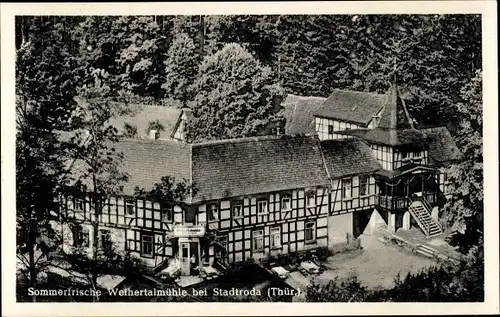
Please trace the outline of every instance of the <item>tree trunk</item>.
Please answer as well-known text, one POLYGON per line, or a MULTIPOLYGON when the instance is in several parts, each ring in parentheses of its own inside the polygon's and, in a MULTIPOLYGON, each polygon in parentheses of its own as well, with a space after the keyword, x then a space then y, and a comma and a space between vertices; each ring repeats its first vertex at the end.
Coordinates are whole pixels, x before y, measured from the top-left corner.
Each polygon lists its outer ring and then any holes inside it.
POLYGON ((92 285, 95 289, 97 284, 98 271, 97 260, 98 262, 99 230, 99 207, 98 196, 96 192, 97 188, 97 181, 96 176, 97 175, 93 174, 93 200, 92 202, 94 206, 94 218, 92 222, 93 226, 93 248, 92 275, 92 285))
MULTIPOLYGON (((30 224, 28 234, 29 234, 28 245, 29 270, 30 282, 29 280, 30 287, 35 287, 37 283, 37 274, 35 264, 35 248, 36 244, 35 223, 35 219, 30 219, 30 224)), ((36 303, 36 297, 34 294, 32 297, 32 301, 36 303)))
POLYGON ((97 262, 98 260, 98 243, 99 235, 98 231, 99 227, 97 222, 93 221, 93 241, 92 248, 93 246, 92 255, 92 266, 91 271, 92 275, 91 277, 93 285, 93 287, 95 287, 97 282, 98 272, 97 262))

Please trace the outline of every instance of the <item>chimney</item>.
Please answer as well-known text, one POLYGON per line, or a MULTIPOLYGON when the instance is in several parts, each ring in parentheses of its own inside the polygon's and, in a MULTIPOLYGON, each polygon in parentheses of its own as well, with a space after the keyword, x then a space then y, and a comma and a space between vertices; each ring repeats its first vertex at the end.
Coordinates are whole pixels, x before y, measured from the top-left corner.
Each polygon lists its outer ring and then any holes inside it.
POLYGON ((152 140, 157 140, 159 138, 160 134, 157 130, 150 130, 149 133, 149 139, 152 140))

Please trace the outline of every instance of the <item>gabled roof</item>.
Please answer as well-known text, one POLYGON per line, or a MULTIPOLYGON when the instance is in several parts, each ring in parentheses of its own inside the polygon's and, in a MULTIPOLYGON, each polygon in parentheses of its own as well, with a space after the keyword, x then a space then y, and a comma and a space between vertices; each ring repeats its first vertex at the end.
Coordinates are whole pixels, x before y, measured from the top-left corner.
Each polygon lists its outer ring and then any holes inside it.
POLYGON ((370 147, 366 145, 363 141, 352 138, 347 139, 329 140, 321 141, 321 147, 323 152, 325 163, 331 179, 358 174, 371 173, 380 169, 381 167, 372 155, 370 147))
POLYGON ((167 106, 158 106, 133 104, 129 106, 134 110, 131 114, 115 117, 110 120, 110 124, 116 128, 121 133, 125 132, 125 124, 128 124, 137 128, 137 137, 147 138, 149 134, 147 130, 150 122, 158 120, 164 127, 164 131, 160 131, 161 138, 166 138, 170 137, 175 125, 179 118, 181 113, 181 109, 167 106))
POLYGON ((197 202, 299 188, 327 185, 329 181, 322 157, 319 142, 314 136, 289 136, 283 135, 236 139, 192 144, 188 144, 166 140, 147 140, 125 139, 115 144, 116 152, 123 153, 124 157, 122 171, 130 175, 124 187, 124 194, 133 195, 136 186, 149 190, 165 176, 171 176, 179 180, 185 179, 194 184, 198 192, 192 199, 187 199, 187 202, 197 202))
POLYGON ((435 164, 440 165, 455 161, 460 160, 462 157, 461 153, 451 135, 449 131, 446 127, 437 127, 433 128, 421 129, 428 137, 429 150, 428 148, 430 158, 434 161, 435 164))
POLYGON ((211 200, 227 197, 247 195, 314 186, 327 185, 329 182, 322 158, 318 140, 314 137, 308 136, 284 136, 270 136, 219 141, 197 144, 193 144, 193 179, 200 191, 195 200, 211 200))
POLYGON ((121 170, 129 175, 129 179, 124 186, 124 194, 129 195, 133 195, 136 186, 142 189, 148 190, 152 189, 153 185, 160 182, 163 176, 170 176, 180 181, 184 179, 191 181, 191 148, 189 145, 179 142, 167 140, 147 140, 125 139, 115 144, 116 151, 123 154, 123 164, 121 170))
POLYGON ((179 126, 184 116, 187 122, 191 121, 193 118, 193 113, 191 109, 189 108, 182 108, 178 116, 176 121, 171 130, 170 134, 169 134, 171 138, 174 138, 175 133, 176 133, 179 126))
POLYGON ((314 119, 314 115, 323 104, 327 98, 319 97, 307 97, 288 94, 286 98, 282 103, 284 110, 284 116, 286 121, 285 130, 285 134, 291 135, 298 134, 307 134, 315 132, 314 119))
POLYGON ((363 125, 367 125, 372 119, 383 108, 388 96, 371 92, 364 92, 347 90, 335 89, 320 108, 315 112, 314 116, 329 118, 363 125))
POLYGON ((374 144, 378 144, 394 146, 412 144, 425 144, 426 140, 425 134, 418 130, 413 129, 397 130, 391 130, 379 128, 375 128, 367 131, 362 138, 370 143, 374 144))

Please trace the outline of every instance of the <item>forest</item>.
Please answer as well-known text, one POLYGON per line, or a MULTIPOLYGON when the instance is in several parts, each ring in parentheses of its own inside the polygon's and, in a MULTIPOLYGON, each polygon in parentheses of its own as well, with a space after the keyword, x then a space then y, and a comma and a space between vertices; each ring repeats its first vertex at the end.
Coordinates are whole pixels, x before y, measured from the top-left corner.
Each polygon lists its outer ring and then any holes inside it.
MULTIPOLYGON (((28 280, 35 283, 39 264, 34 254, 50 246, 37 243, 39 237, 48 231, 47 214, 66 181, 63 158, 75 153, 75 144, 69 145, 57 138, 58 131, 74 131, 93 123, 82 117, 75 98, 79 96, 89 100, 98 121, 104 123, 112 114, 111 107, 118 102, 125 105, 131 102, 190 108, 194 116, 189 131, 194 141, 252 136, 271 123, 283 121, 282 113, 276 106, 287 94, 327 97, 335 88, 386 93, 395 74, 409 112, 420 127, 447 125, 463 154, 464 160, 448 168, 455 197, 445 205, 444 218, 456 233, 455 242, 463 253, 481 254, 483 225, 482 110, 482 62, 481 19, 480 15, 317 15, 197 16, 16 16, 16 94, 17 132, 16 157, 18 249, 25 257, 28 280)), ((116 137, 113 130, 102 128, 95 139, 96 144, 77 150, 95 153, 88 176, 99 176, 93 186, 105 195, 114 185, 107 180, 111 177, 118 183, 127 177, 113 173, 117 163, 97 148, 116 137)), ((482 270, 482 262, 475 257, 474 265, 465 265, 459 270, 482 270)), ((431 283, 447 272, 428 273, 425 278, 431 283)), ((477 283, 482 273, 462 274, 463 278, 473 277, 477 283)), ((393 294, 399 294, 406 284, 401 282, 393 294)), ((462 298, 453 287, 450 298, 462 298)), ((434 293, 449 294, 433 288, 434 293)), ((467 298, 478 299, 475 293, 467 298)))

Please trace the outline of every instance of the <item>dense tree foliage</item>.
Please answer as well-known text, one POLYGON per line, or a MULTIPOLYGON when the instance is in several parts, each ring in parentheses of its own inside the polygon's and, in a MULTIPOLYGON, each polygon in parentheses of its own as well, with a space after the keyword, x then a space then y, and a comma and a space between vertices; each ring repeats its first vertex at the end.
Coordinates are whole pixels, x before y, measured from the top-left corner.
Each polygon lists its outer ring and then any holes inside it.
POLYGON ((44 240, 54 234, 49 224, 50 212, 57 209, 55 199, 58 195, 67 175, 64 168, 65 146, 57 138, 57 130, 65 130, 71 127, 68 120, 72 111, 76 106, 74 99, 77 83, 76 72, 76 62, 72 48, 73 43, 66 27, 73 22, 71 18, 50 19, 42 17, 33 18, 32 23, 24 29, 24 36, 17 53, 16 66, 16 121, 17 125, 16 142, 16 175, 17 255, 23 266, 21 270, 26 276, 26 281, 32 286, 37 283, 38 276, 48 262, 47 252, 52 248, 44 240))
POLYGON ((196 51, 197 49, 193 40, 185 33, 180 33, 175 36, 172 43, 169 48, 168 52, 168 56, 165 62, 165 79, 162 87, 165 91, 166 95, 174 99, 181 100, 184 104, 191 98, 189 88, 195 79, 198 71, 199 63, 199 56, 196 51))
POLYGON ((232 43, 225 46, 214 54, 206 57, 201 66, 196 80, 191 89, 197 93, 190 105, 195 118, 190 124, 189 132, 193 140, 232 138, 255 135, 277 120, 276 111, 277 106, 276 101, 280 96, 280 90, 273 82, 270 68, 264 66, 247 51, 237 44, 232 43))
POLYGON ((482 85, 482 71, 477 71, 475 77, 461 89, 462 102, 456 104, 456 110, 460 124, 456 136, 456 142, 462 152, 463 159, 460 163, 452 165, 447 171, 451 186, 452 198, 446 203, 444 214, 446 219, 452 226, 456 233, 452 241, 461 247, 462 251, 467 251, 471 246, 476 245, 483 233, 483 213, 484 209, 483 200, 483 157, 482 134, 483 124, 482 85))

